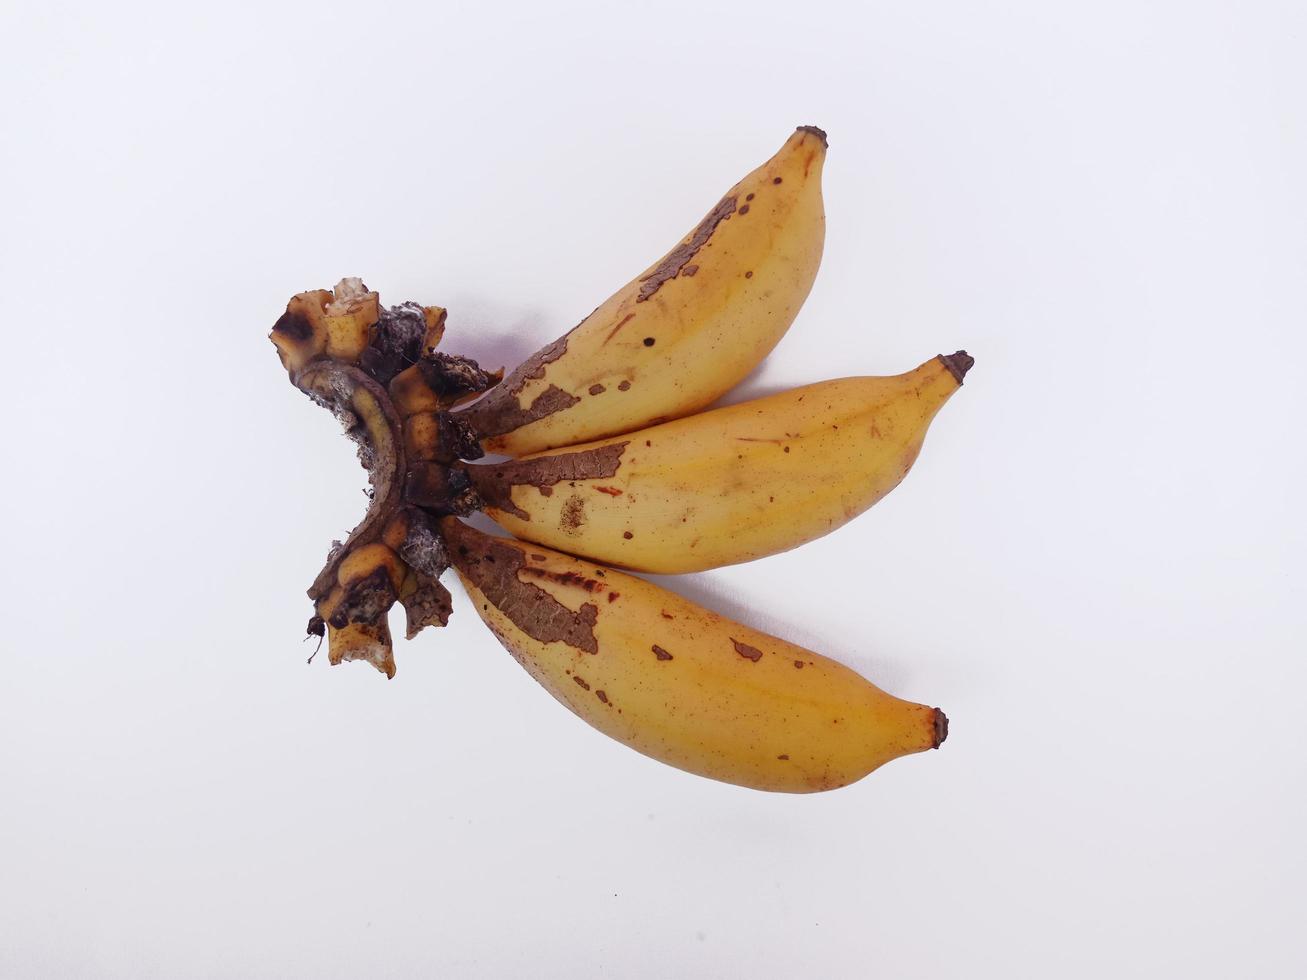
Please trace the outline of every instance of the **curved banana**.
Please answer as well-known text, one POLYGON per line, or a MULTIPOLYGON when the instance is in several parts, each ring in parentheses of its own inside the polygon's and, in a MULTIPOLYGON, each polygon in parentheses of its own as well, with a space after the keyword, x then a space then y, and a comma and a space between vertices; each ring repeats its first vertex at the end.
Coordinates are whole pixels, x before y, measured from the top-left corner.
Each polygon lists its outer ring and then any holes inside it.
POLYGON ((625 568, 665 574, 700 570, 750 560, 792 548, 845 524, 897 486, 916 459, 931 420, 959 385, 974 359, 960 352, 932 359, 911 372, 893 377, 865 377, 828 381, 685 418, 621 436, 497 464, 469 465, 467 471, 490 516, 515 536, 625 568))
POLYGON ((590 725, 644 754, 689 772, 756 789, 786 792, 812 792, 848 785, 896 757, 938 747, 947 734, 947 719, 940 710, 894 698, 835 661, 717 615, 651 583, 542 548, 484 534, 450 517, 441 522, 451 560, 480 616, 519 663, 555 697, 590 725))
POLYGON ((820 180, 827 145, 824 132, 814 127, 800 127, 773 158, 736 184, 680 244, 600 306, 569 333, 531 356, 485 397, 454 415, 479 437, 486 451, 515 456, 629 431, 659 420, 683 416, 707 405, 738 383, 768 354, 789 327, 812 286, 821 257, 825 225, 820 180))

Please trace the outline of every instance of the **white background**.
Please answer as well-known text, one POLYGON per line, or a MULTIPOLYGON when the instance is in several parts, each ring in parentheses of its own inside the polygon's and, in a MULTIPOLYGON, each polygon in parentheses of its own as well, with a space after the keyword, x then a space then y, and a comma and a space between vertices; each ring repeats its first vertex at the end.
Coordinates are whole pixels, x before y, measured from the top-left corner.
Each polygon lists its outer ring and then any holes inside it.
POLYGON ((0 153, 6 438, 0 682, 0 975, 7 977, 1299 977, 1304 975, 1304 762, 1303 393, 1307 211, 1303 6, 1290 3, 1015 3, 783 4, 303 5, 4 4, 0 153), (842 659, 897 695, 944 706, 954 725, 943 750, 898 761, 849 789, 808 797, 766 795, 702 780, 652 762, 586 728, 527 678, 458 596, 452 626, 398 646, 399 676, 305 661, 306 588, 328 545, 363 513, 363 476, 333 420, 289 386, 265 335, 291 293, 359 274, 390 303, 413 299, 450 308, 446 348, 508 366, 566 329, 666 249, 801 122, 828 128, 826 259, 809 303, 770 360, 734 397, 847 374, 895 373, 962 346, 978 358, 902 489, 846 529, 796 552, 670 584, 704 604, 842 659))

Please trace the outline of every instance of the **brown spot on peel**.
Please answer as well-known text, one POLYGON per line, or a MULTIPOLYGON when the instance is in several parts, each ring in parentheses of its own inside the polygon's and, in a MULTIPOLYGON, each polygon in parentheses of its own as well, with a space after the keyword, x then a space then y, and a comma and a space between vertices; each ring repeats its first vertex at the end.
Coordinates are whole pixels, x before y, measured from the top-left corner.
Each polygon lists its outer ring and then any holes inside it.
POLYGON ((587 691, 591 689, 589 684, 577 675, 573 675, 573 680, 582 688, 587 691))
POLYGON ((621 320, 617 323, 606 337, 601 346, 605 345, 631 320, 637 315, 633 312, 628 314, 621 320))
POLYGON ((609 699, 605 691, 601 689, 594 691, 598 699, 605 704, 610 704, 609 699))
POLYGON ((615 497, 622 495, 623 491, 617 488, 605 486, 598 486, 594 488, 598 492, 615 497))
POLYGON ((565 503, 560 514, 560 528, 568 532, 575 531, 585 523, 585 500, 578 494, 572 494, 565 503))
POLYGON ((527 460, 514 460, 493 464, 472 464, 464 468, 477 492, 487 505, 511 514, 523 520, 530 520, 530 516, 512 501, 512 489, 516 486, 534 486, 543 491, 559 483, 612 477, 617 473, 628 442, 624 441, 586 450, 542 456, 527 460))
POLYGON ((652 646, 652 651, 656 656, 659 661, 669 661, 673 659, 673 656, 663 648, 656 644, 652 646))
POLYGON ((472 427, 482 438, 511 432, 551 415, 570 408, 579 402, 580 398, 552 385, 532 401, 531 405, 523 410, 515 400, 502 406, 493 416, 489 423, 474 419, 470 420, 472 427), (494 426, 492 431, 487 428, 487 424, 494 426))
POLYGON ((762 651, 756 648, 732 638, 732 642, 737 653, 742 657, 756 663, 762 658, 762 651))
POLYGON ((554 582, 564 586, 578 588, 585 592, 592 594, 603 591, 605 587, 603 583, 572 571, 559 572, 527 566, 521 569, 521 574, 554 582))
POLYGON ((642 280, 636 302, 644 302, 654 295, 664 283, 676 277, 710 238, 719 224, 736 210, 736 197, 730 196, 720 201, 701 222, 688 239, 678 245, 642 280))
POLYGON ((598 395, 603 393, 606 391, 606 387, 602 384, 594 384, 588 389, 588 393, 592 396, 598 395))
POLYGON ((552 384, 525 407, 518 398, 528 381, 541 379, 545 376, 547 365, 557 360, 566 353, 569 335, 565 335, 529 357, 502 382, 482 398, 469 407, 458 412, 481 438, 505 434, 552 414, 569 408, 581 400, 552 384))
POLYGON ((598 654, 598 643, 594 631, 599 608, 588 601, 573 612, 547 591, 532 583, 523 581, 519 574, 525 567, 525 554, 519 547, 484 534, 453 518, 447 518, 440 523, 453 564, 491 603, 524 633, 541 643, 561 642, 588 653, 598 654))

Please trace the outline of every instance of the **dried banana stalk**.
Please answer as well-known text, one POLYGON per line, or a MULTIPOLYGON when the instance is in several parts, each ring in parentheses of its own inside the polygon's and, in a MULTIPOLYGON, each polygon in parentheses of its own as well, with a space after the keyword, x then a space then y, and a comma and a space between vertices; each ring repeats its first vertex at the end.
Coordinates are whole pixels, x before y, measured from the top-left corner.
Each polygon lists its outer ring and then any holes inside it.
POLYGON ((450 613, 450 595, 438 579, 450 564, 429 516, 468 514, 482 506, 464 471, 449 469, 448 462, 481 456, 479 440, 448 410, 498 383, 503 372, 485 372, 472 360, 435 351, 444 333, 446 310, 406 303, 386 309, 358 278, 346 278, 331 291, 317 290, 295 295, 270 334, 293 384, 335 415, 355 444, 369 480, 369 505, 363 518, 343 542, 335 542, 323 567, 307 592, 316 607, 307 632, 328 638, 330 663, 362 659, 392 677, 396 669, 386 615, 397 600, 405 607, 409 639, 428 625, 445 625, 450 613))

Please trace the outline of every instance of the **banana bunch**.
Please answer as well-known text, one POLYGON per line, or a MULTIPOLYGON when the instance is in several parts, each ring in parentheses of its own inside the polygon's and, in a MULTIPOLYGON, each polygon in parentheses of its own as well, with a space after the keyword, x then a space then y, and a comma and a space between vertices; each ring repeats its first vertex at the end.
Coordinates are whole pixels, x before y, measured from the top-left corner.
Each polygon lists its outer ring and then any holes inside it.
POLYGON ((439 579, 452 566, 486 625, 530 675, 583 720, 638 751, 689 772, 765 791, 808 792, 848 785, 891 759, 940 746, 948 731, 942 711, 895 698, 835 661, 730 620, 617 568, 664 574, 703 570, 779 553, 829 532, 867 509, 901 482, 920 451, 928 426, 974 363, 964 351, 933 358, 903 375, 834 379, 717 410, 701 411, 743 379, 774 347, 796 316, 814 281, 825 241, 821 175, 828 145, 824 131, 800 126, 773 157, 734 186, 682 240, 566 334, 529 357, 507 376, 436 349, 444 335, 446 310, 409 303, 386 309, 358 278, 294 296, 270 335, 293 384, 340 419, 369 476, 370 504, 362 522, 333 548, 308 593, 315 607, 307 632, 328 639, 330 663, 363 659, 393 677, 395 666, 387 616, 396 601, 405 607, 408 637, 449 620, 452 598, 439 579), (481 510, 514 537, 487 536, 461 519, 481 510), (507 459, 478 463, 489 452, 507 459))

